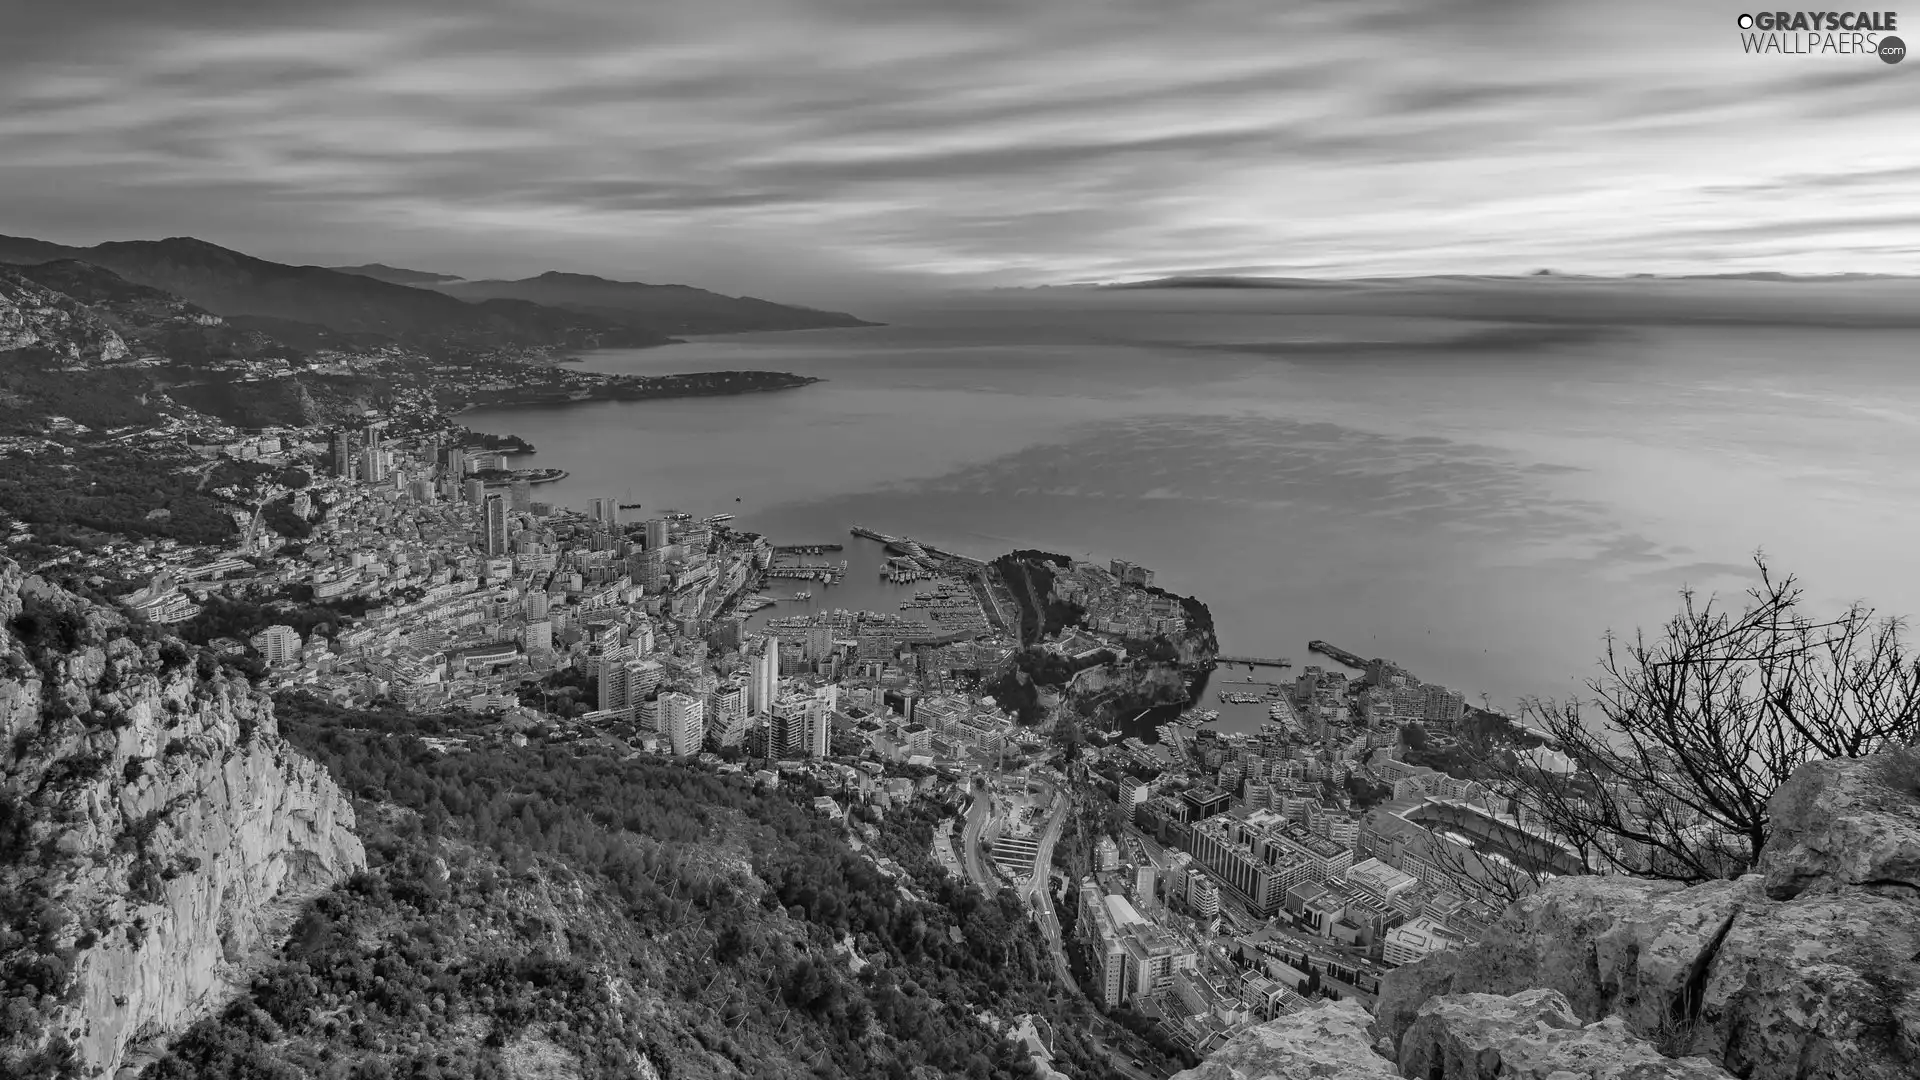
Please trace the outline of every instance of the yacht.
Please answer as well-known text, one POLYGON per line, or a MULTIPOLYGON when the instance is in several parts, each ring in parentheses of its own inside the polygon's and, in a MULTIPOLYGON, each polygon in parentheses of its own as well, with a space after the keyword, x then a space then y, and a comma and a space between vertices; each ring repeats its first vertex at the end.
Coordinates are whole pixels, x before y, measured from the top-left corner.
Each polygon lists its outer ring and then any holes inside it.
POLYGON ((794 593, 792 597, 794 600, 803 601, 809 600, 813 597, 811 591, 802 590, 794 593))

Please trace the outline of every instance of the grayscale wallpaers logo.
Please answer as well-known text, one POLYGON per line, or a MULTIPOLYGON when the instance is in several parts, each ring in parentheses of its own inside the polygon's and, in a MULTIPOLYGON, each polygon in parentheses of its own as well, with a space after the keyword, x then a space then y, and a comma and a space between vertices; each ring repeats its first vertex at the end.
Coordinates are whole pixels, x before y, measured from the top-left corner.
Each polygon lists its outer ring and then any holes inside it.
POLYGON ((1897 12, 1762 12, 1738 15, 1737 22, 1743 52, 1787 55, 1874 55, 1888 65, 1900 63, 1907 53, 1903 41, 1891 33, 1897 29, 1897 12))

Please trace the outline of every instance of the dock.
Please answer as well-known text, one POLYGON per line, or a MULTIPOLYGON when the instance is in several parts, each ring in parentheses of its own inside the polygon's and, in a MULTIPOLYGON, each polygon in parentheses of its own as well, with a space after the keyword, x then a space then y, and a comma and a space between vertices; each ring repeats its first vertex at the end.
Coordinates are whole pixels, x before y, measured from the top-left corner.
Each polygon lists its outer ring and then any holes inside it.
POLYGON ((1309 643, 1309 649, 1327 656, 1347 667, 1364 670, 1368 667, 1368 661, 1358 655, 1321 640, 1314 640, 1309 643))
POLYGON ((1222 666, 1239 665, 1289 668, 1293 666, 1291 659, 1284 657, 1269 658, 1242 656, 1216 656, 1215 661, 1216 665, 1222 666))
POLYGON ((830 552, 837 552, 843 550, 843 545, 836 543, 823 544, 777 545, 772 549, 775 554, 815 555, 830 552))

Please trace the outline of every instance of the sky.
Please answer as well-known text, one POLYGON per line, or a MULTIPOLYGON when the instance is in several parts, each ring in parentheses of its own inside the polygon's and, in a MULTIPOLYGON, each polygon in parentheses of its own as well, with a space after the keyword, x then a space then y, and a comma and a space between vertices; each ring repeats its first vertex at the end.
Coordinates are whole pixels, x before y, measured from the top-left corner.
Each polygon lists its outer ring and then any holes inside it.
POLYGON ((525 276, 553 268, 815 301, 927 286, 1021 285, 1210 272, 1353 276, 1462 272, 1920 271, 1920 60, 1889 66, 1871 55, 1744 55, 1736 22, 1742 2, 1496 0, 456 0, 168 0, 21 4, 0 36, 0 232, 72 243, 188 234, 283 262, 380 262, 470 276, 525 276))

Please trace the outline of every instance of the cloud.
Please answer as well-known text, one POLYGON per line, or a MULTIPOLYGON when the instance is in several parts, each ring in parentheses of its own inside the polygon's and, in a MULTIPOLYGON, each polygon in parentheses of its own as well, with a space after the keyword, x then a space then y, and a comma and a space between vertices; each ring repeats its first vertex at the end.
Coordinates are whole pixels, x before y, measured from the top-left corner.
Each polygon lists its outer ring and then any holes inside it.
POLYGON ((1920 111, 1900 70, 1868 57, 1755 57, 1740 54, 1731 11, 1680 11, 1645 0, 1602 6, 1488 0, 1321 2, 1090 0, 714 0, 704 3, 358 0, 322 5, 204 0, 164 5, 78 0, 27 8, 0 42, 0 229, 72 242, 184 232, 292 261, 434 261, 464 273, 528 273, 554 266, 747 290, 800 283, 814 298, 913 278, 1014 283, 1150 275, 1202 267, 1339 275, 1530 270, 1909 269, 1920 231, 1920 144, 1889 138, 1920 111), (1813 206, 1840 191, 1858 194, 1853 207, 1813 206), (1847 220, 1878 219, 1871 241, 1847 220))

